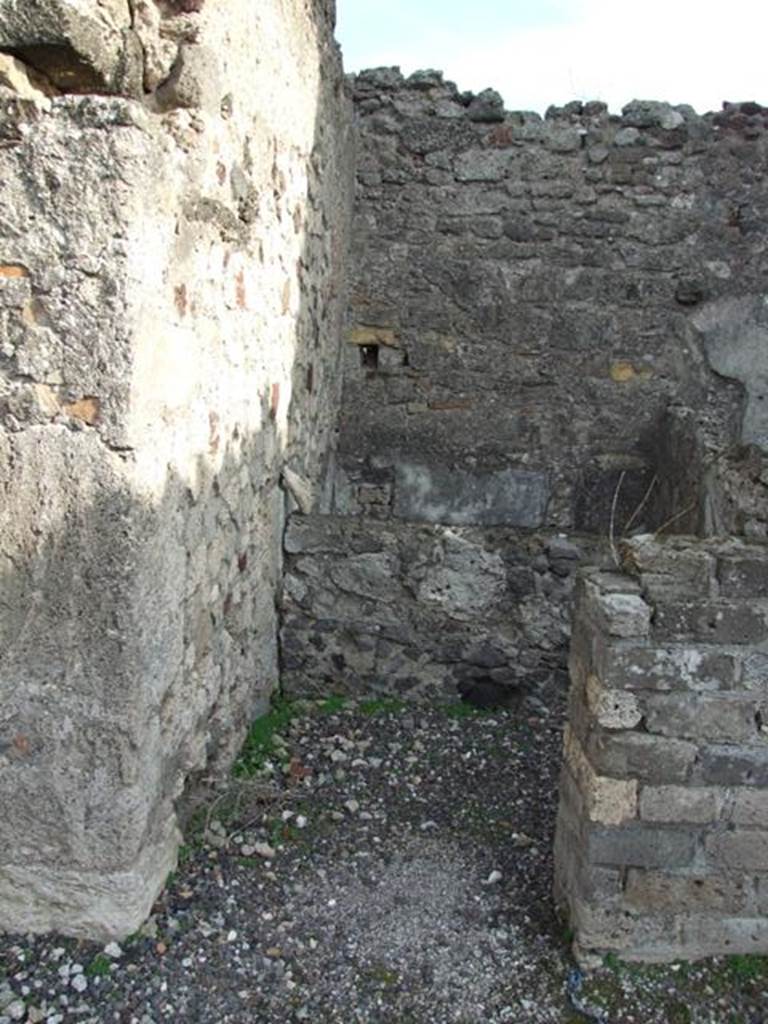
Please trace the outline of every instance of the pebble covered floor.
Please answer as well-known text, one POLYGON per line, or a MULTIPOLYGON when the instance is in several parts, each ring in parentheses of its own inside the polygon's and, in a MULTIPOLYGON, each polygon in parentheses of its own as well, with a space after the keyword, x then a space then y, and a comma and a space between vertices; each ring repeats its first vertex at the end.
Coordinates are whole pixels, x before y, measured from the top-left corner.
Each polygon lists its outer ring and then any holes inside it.
POLYGON ((690 965, 639 968, 608 957, 604 967, 582 978, 570 957, 568 927, 557 918, 551 900, 551 855, 563 722, 562 699, 481 713, 465 705, 414 708, 387 701, 353 702, 334 699, 280 705, 255 727, 231 782, 215 789, 191 813, 179 866, 142 931, 119 944, 97 945, 59 937, 0 936, 0 1022, 159 1024, 166 1021, 212 1024, 265 1024, 306 1021, 316 1024, 482 1024, 601 1021, 605 1024, 759 1024, 768 1020, 768 962, 756 957, 738 957, 690 965))

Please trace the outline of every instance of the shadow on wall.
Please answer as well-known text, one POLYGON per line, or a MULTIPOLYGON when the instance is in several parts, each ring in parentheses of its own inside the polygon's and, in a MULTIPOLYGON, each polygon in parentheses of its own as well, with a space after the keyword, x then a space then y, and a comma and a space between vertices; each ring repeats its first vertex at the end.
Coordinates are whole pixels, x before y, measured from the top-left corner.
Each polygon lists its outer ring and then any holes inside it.
MULTIPOLYGON (((147 197, 132 235, 122 240, 123 261, 110 267, 88 259, 88 252, 109 248, 112 223, 90 218, 86 231, 73 224, 59 274, 50 273, 46 217, 54 226, 83 215, 52 186, 38 195, 40 230, 8 240, 7 251, 23 271, 24 287, 0 269, 0 296, 12 340, 0 360, 0 650, 0 927, 13 931, 56 931, 92 939, 126 935, 142 923, 175 860, 178 837, 174 802, 199 774, 227 769, 250 723, 277 684, 277 611, 286 497, 279 480, 286 462, 307 481, 314 503, 322 489, 338 399, 338 325, 347 196, 343 80, 328 38, 322 37, 312 140, 306 149, 254 112, 247 137, 235 137, 239 151, 192 153, 194 115, 177 111, 163 124, 178 147, 169 188, 184 169, 186 192, 155 232, 147 197), (91 329, 91 289, 108 271, 121 301, 114 317, 94 326, 93 366, 68 356, 91 329), (31 373, 29 352, 45 343, 58 345, 60 376, 31 373), (96 329, 113 330, 123 366, 106 365, 96 329), (133 445, 115 444, 113 432, 123 416, 133 445), (249 207, 242 197, 261 191, 270 198, 249 207), (194 236, 179 266, 179 237, 194 236), (192 375, 192 401, 180 400, 192 375), (201 207, 216 214, 201 223, 201 207), (211 328, 212 303, 220 304, 211 328)), ((56 99, 50 118, 16 105, 13 113, 34 123, 5 154, 23 221, 29 217, 25 189, 48 159, 43 133, 88 111, 87 132, 107 138, 113 160, 120 157, 121 110, 142 111, 118 98, 56 99)), ((151 159, 117 168, 152 197, 155 183, 137 180, 153 168, 151 159)), ((79 189, 103 170, 97 163, 83 167, 79 189)))

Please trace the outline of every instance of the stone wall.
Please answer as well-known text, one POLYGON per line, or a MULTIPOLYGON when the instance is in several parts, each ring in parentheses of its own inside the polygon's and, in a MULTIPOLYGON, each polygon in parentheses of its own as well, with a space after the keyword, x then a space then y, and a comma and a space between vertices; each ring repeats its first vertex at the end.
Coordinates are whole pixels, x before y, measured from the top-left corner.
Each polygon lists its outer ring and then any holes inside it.
POLYGON ((545 536, 507 528, 458 527, 385 521, 369 517, 299 516, 292 517, 285 537, 286 557, 283 603, 281 680, 288 694, 385 694, 412 699, 453 700, 473 690, 497 700, 527 696, 550 701, 562 686, 561 672, 567 652, 570 601, 575 573, 581 563, 593 564, 606 556, 601 543, 585 535, 575 543, 553 534, 545 536))
POLYGON ((0 232, 3 238, 0 265, 0 769, 0 927, 104 936, 129 933, 141 922, 174 861, 178 836, 174 806, 188 779, 229 764, 252 717, 264 707, 277 681, 277 595, 286 500, 280 474, 302 479, 305 506, 321 506, 338 405, 343 262, 351 184, 350 121, 330 2, 296 0, 230 5, 113 0, 108 3, 11 0, 0 11, 0 232))
POLYGON ((677 538, 662 542, 646 535, 622 547, 627 574, 586 571, 578 581, 570 662, 571 689, 556 845, 556 894, 574 929, 577 953, 585 960, 611 952, 625 959, 656 960, 730 953, 764 953, 768 946, 766 887, 768 883, 768 753, 766 679, 768 659, 768 548, 742 541, 677 538))
POLYGON ((615 118, 599 103, 552 108, 546 116, 504 110, 496 93, 462 94, 437 72, 419 72, 405 80, 395 68, 362 72, 354 81, 358 139, 357 185, 339 447, 331 518, 311 523, 311 550, 290 550, 283 628, 285 682, 292 691, 359 688, 455 693, 458 680, 484 669, 460 653, 471 646, 444 642, 454 631, 501 635, 516 672, 499 662, 497 675, 534 682, 566 656, 571 576, 551 572, 546 553, 553 542, 601 564, 610 563, 609 538, 660 528, 673 533, 768 535, 768 498, 760 398, 763 389, 765 240, 758 226, 768 218, 766 112, 754 105, 733 105, 718 115, 697 116, 691 108, 636 102, 615 118), (349 579, 339 564, 352 517, 372 559, 388 567, 356 612, 349 579), (450 573, 459 601, 429 598, 411 575, 422 571, 450 573), (371 641, 402 629, 397 643, 371 641), (447 553, 458 544, 478 557, 447 553), (403 623, 392 625, 393 609, 402 610, 403 623))
POLYGON ((712 435, 717 455, 734 443, 760 444, 765 434, 761 396, 765 390, 764 283, 768 258, 763 227, 768 216, 766 111, 754 104, 732 105, 718 115, 697 116, 691 108, 636 101, 614 117, 598 102, 549 109, 547 115, 505 111, 497 94, 462 94, 436 72, 419 72, 405 80, 394 68, 360 73, 354 83, 359 135, 358 183, 336 501, 338 512, 467 524, 483 523, 607 533, 617 481, 624 474, 614 520, 622 533, 655 476, 673 486, 658 488, 630 529, 654 529, 683 509, 668 504, 681 467, 668 464, 667 419, 670 404, 693 407, 699 431, 712 435))

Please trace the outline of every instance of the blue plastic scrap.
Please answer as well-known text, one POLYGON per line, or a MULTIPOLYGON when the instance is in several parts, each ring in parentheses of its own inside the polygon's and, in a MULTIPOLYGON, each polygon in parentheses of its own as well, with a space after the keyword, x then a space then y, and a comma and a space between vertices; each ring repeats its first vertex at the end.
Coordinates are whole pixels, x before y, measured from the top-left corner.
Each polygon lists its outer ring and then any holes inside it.
POLYGON ((584 975, 578 968, 574 968, 569 974, 567 981, 567 992, 569 1000, 574 1010, 589 1020, 594 1021, 598 1024, 608 1024, 607 1011, 591 1007, 582 1000, 580 995, 584 982, 584 975))

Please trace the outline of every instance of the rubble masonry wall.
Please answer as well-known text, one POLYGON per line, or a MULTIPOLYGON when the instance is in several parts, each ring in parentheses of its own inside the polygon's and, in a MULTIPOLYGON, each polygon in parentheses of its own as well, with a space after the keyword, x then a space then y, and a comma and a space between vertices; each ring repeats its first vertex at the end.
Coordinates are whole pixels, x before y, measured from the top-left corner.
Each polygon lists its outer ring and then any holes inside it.
POLYGON ((289 692, 359 691, 445 695, 473 677, 548 688, 566 656, 574 573, 579 564, 612 565, 608 537, 650 530, 765 536, 768 526, 762 397, 768 394, 765 222, 768 217, 766 112, 755 104, 733 105, 716 116, 662 103, 636 102, 614 117, 599 103, 573 103, 540 115, 505 110, 497 93, 463 94, 437 72, 418 72, 406 79, 395 69, 376 69, 353 79, 358 141, 357 184, 345 341, 344 384, 333 505, 335 516, 289 532, 283 612, 283 677, 289 692), (357 537, 352 564, 337 537, 348 529, 357 537))

